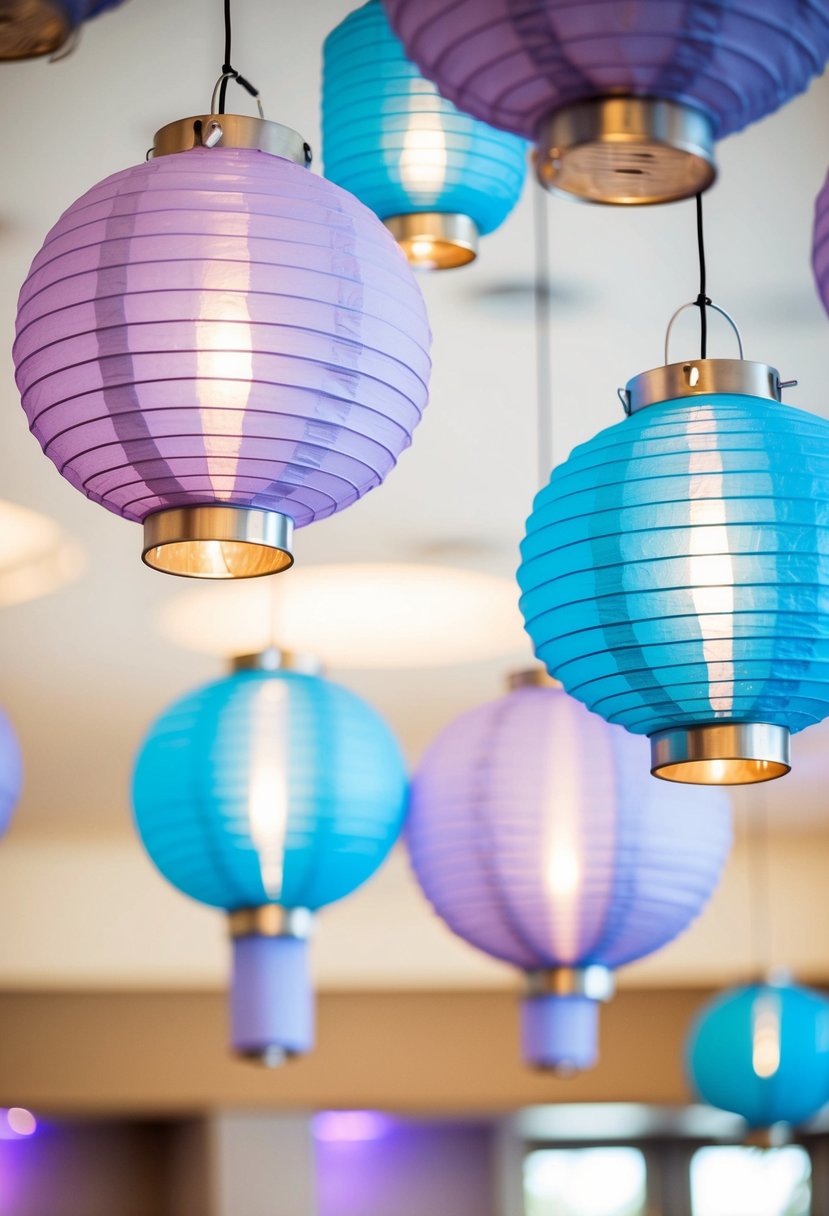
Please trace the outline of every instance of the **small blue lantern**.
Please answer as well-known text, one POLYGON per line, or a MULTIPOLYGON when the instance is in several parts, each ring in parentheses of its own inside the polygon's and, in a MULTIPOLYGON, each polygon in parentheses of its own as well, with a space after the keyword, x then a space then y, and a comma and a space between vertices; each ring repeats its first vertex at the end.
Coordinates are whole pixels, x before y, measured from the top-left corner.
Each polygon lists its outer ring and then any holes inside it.
POLYGON ((84 21, 121 4, 124 0, 4 0, 0 25, 0 60, 17 60, 33 58, 57 52, 75 35, 84 21))
POLYGON ((22 783, 22 761, 19 746, 14 732, 8 719, 0 712, 0 836, 5 832, 20 796, 22 783))
POLYGON ((233 1048, 239 1053, 272 1065, 313 1046, 313 1010, 306 939, 314 911, 353 892, 378 869, 400 834, 406 798, 406 776, 400 751, 389 729, 373 709, 350 691, 321 677, 283 669, 247 669, 196 690, 175 703, 153 724, 137 758, 133 788, 136 825, 148 855, 165 878, 193 899, 229 911, 233 943, 231 1014, 233 1048))
POLYGON ((519 200, 525 175, 527 146, 524 139, 496 130, 458 110, 409 61, 378 0, 371 0, 346 18, 326 39, 323 51, 323 155, 326 177, 354 194, 385 222, 414 266, 424 269, 446 269, 466 264, 476 257, 478 237, 498 228, 519 200))
POLYGON ((715 998, 701 1011, 691 1030, 686 1047, 686 1062, 690 1081, 698 1096, 709 1104, 742 1116, 752 1129, 767 1129, 780 1122, 796 1126, 813 1117, 829 1098, 829 1000, 817 992, 783 981, 748 985, 731 989, 715 998))
POLYGON ((575 449, 536 497, 520 552, 521 609, 538 658, 569 692, 607 720, 650 737, 652 772, 663 778, 699 784, 743 784, 776 778, 790 771, 789 736, 829 715, 829 421, 781 403, 782 382, 776 368, 743 360, 739 359, 694 359, 657 368, 631 380, 622 394, 628 418, 575 449))

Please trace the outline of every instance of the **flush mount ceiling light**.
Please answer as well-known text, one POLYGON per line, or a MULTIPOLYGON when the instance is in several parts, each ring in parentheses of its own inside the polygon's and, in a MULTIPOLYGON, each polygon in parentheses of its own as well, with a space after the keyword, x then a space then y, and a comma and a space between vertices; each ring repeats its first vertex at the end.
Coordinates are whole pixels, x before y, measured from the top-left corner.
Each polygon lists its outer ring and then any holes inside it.
POLYGON ((523 652, 525 646, 514 581, 476 572, 429 565, 389 563, 359 563, 303 567, 288 580, 261 580, 255 583, 198 587, 166 602, 157 617, 161 633, 182 648, 225 657, 229 654, 258 652, 273 644, 297 654, 313 653, 329 668, 397 668, 454 665, 523 652))
POLYGON ((11 502, 0 500, 0 606, 8 606, 29 601, 51 593, 77 577, 84 568, 84 556, 79 546, 68 538, 54 521, 34 511, 11 502))
POLYGON ((814 1116, 825 1105, 829 1091, 829 1001, 821 993, 792 984, 787 978, 737 987, 718 995, 700 1012, 691 1030, 686 1047, 686 1064, 691 1084, 699 1098, 716 1107, 741 1115, 752 1129, 768 1129, 782 1122, 796 1127, 814 1116))
POLYGON ((411 59, 461 109, 490 124, 535 140, 538 177, 550 188, 594 202, 629 204, 667 202, 703 191, 714 180, 714 141, 772 112, 806 87, 829 58, 829 4, 824 0, 766 0, 762 3, 735 3, 731 0, 688 0, 678 5, 656 0, 444 0, 385 0, 386 10, 411 59))
POLYGON ((165 878, 192 899, 228 911, 234 949, 230 999, 233 1050, 270 1066, 312 1049, 313 1013, 307 938, 315 911, 350 894, 379 868, 401 831, 407 782, 400 750, 387 725, 368 704, 348 690, 316 675, 273 667, 274 655, 267 654, 242 662, 234 674, 184 696, 161 715, 149 731, 137 759, 133 787, 136 825, 150 858, 165 878))
POLYGON ((124 0, 0 0, 0 60, 17 60, 33 58, 58 52, 77 33, 83 22, 107 10, 118 6, 124 0))
POLYGON ((386 227, 348 192, 308 171, 310 149, 300 136, 279 124, 224 113, 223 89, 234 70, 215 86, 210 113, 172 123, 156 133, 152 158, 101 182, 67 210, 47 237, 21 291, 14 353, 18 385, 31 430, 66 479, 94 502, 144 526, 144 560, 157 570, 199 578, 230 579, 273 573, 292 565, 292 531, 351 505, 382 482, 408 444, 427 400, 429 331, 423 300, 413 274, 386 227))
POLYGON ((829 584, 825 537, 829 511, 829 421, 781 403, 783 383, 775 367, 744 360, 738 330, 739 359, 707 359, 704 275, 698 304, 702 321, 701 358, 678 363, 667 364, 633 378, 621 394, 628 418, 575 449, 536 497, 521 550, 521 609, 537 656, 571 693, 608 720, 651 738, 651 771, 665 779, 702 784, 741 784, 769 780, 789 772, 789 736, 829 715, 829 615, 826 610, 829 584))
POLYGON ((441 733, 427 751, 413 779, 406 840, 417 879, 438 915, 465 941, 527 973, 528 991, 522 1010, 524 1056, 528 1063, 567 1072, 590 1067, 596 1061, 598 1003, 613 994, 613 969, 656 951, 682 932, 698 915, 717 884, 731 841, 729 805, 722 791, 693 791, 652 781, 643 762, 644 743, 593 715, 536 671, 518 677, 507 695, 462 715, 441 733))
POLYGON ((525 177, 527 154, 525 140, 495 129, 457 110, 407 58, 400 42, 391 29, 380 0, 370 0, 347 17, 326 39, 323 50, 323 154, 325 173, 333 181, 352 192, 378 214, 401 245, 411 265, 421 269, 449 269, 469 263, 477 256, 478 239, 500 226, 519 199, 525 177))

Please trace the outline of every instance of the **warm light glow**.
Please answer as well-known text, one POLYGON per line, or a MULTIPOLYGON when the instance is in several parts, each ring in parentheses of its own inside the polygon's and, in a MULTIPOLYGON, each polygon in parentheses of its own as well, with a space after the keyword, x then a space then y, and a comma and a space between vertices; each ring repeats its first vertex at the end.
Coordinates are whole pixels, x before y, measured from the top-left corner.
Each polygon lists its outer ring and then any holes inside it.
POLYGON ((703 657, 708 669, 710 705, 715 714, 729 715, 733 709, 734 677, 733 651, 734 573, 733 560, 730 554, 725 500, 715 496, 724 494, 724 466, 721 452, 707 446, 710 442, 710 428, 715 416, 711 409, 700 405, 695 419, 688 427, 689 443, 706 445, 700 450, 692 450, 689 463, 690 483, 689 489, 690 531, 689 584, 703 642, 703 657))
POLYGON ((579 888, 581 875, 581 871, 578 859, 574 851, 570 849, 561 849, 550 858, 548 873, 548 882, 549 888, 554 897, 563 897, 572 896, 579 888))
POLYGON ((303 566, 284 578, 198 586, 171 599, 162 608, 158 623, 163 634, 184 648, 221 656, 259 652, 274 644, 295 652, 314 655, 330 668, 412 668, 461 664, 510 655, 525 656, 526 646, 513 580, 439 566, 388 564, 303 566))
MULTIPOLYGON (((400 159, 400 175, 403 186, 409 190, 440 191, 445 183, 447 164, 446 140, 441 115, 420 112, 413 118, 413 124, 406 132, 400 159)), ((422 104, 422 100, 417 94, 413 100, 413 107, 422 104)))
POLYGON ((251 838, 258 853, 263 887, 269 899, 278 900, 282 892, 285 843, 288 821, 288 788, 290 735, 287 715, 288 691, 279 681, 265 681, 258 688, 256 710, 251 717, 249 766, 251 774, 248 795, 248 816, 251 838))
POLYGON ((758 996, 753 1007, 752 1048, 752 1064, 755 1074, 762 1079, 768 1079, 778 1071, 780 1064, 780 1000, 774 993, 765 992, 758 996))
POLYGON ((419 261, 432 258, 434 254, 434 250, 433 241, 425 239, 413 239, 410 244, 409 249, 412 259, 419 261))
POLYGON ((543 794, 545 837, 541 852, 545 883, 549 895, 550 931, 556 954, 564 963, 575 962, 581 950, 583 928, 580 913, 580 895, 583 882, 581 836, 583 821, 581 811, 583 795, 581 773, 579 767, 579 742, 572 714, 559 713, 550 724, 550 738, 546 753, 549 759, 543 794))
POLYGON ((5 606, 27 602, 53 592, 78 577, 86 564, 80 547, 68 539, 57 524, 47 517, 11 502, 0 500, 0 605, 5 606))
MULTIPOLYGON (((250 264, 238 262, 234 264, 236 277, 244 270, 245 282, 235 283, 233 292, 216 290, 224 284, 207 282, 207 289, 199 297, 196 321, 196 374, 198 379, 200 428, 203 433, 205 458, 212 488, 218 500, 232 498, 243 437, 243 414, 249 403, 253 378, 252 335, 247 295, 250 285, 250 264)), ((220 262, 217 269, 207 267, 208 279, 227 274, 220 262)))

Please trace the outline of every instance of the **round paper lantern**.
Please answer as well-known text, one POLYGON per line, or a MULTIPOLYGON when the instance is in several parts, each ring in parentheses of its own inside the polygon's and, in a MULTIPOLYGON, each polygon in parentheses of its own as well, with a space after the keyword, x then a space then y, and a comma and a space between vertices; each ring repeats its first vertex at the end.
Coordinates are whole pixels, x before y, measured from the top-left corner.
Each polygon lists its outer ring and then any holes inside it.
POLYGON ((75 34, 84 21, 121 4, 124 0, 3 0, 0 16, 0 60, 21 60, 55 53, 75 34))
POLYGON ((829 175, 816 201, 814 232, 813 237, 813 268, 819 295, 826 310, 829 314, 829 175))
POLYGON ((371 0, 346 18, 326 39, 323 50, 323 153, 326 176, 367 204, 395 235, 412 265, 426 269, 450 268, 467 263, 476 257, 478 238, 499 227, 520 198, 527 160, 525 141, 473 119, 442 98, 433 84, 425 80, 406 56, 401 44, 390 28, 380 0, 371 0))
POLYGON ((807 87, 829 57, 829 3, 825 0, 766 0, 737 4, 730 0, 637 0, 404 0, 384 0, 391 22, 411 57, 449 100, 483 121, 537 141, 537 165, 541 181, 552 188, 597 202, 631 204, 669 201, 703 191, 714 179, 713 141, 767 115, 807 87))
POLYGON ((248 577, 288 568, 293 525, 301 527, 347 507, 381 483, 409 442, 427 399, 429 333, 423 299, 405 259, 387 229, 353 196, 307 170, 308 148, 298 135, 276 124, 222 114, 181 121, 157 133, 154 159, 106 179, 69 208, 47 238, 21 291, 14 355, 22 398, 31 429, 61 473, 86 496, 125 518, 144 522, 145 561, 167 572, 213 578, 248 577))
POLYGON ((401 832, 407 781, 400 752, 387 726, 367 704, 346 689, 319 677, 288 670, 244 670, 188 694, 161 715, 146 737, 136 763, 133 790, 136 824, 148 855, 165 878, 190 898, 229 911, 234 946, 231 1006, 232 1040, 236 1052, 271 1063, 309 1050, 313 1043, 313 1006, 308 965, 307 935, 312 912, 351 893, 377 870, 401 832))
POLYGON ((829 516, 829 422, 780 402, 781 382, 776 369, 739 360, 692 360, 647 372, 628 383, 626 397, 631 416, 575 449, 536 497, 521 550, 521 609, 538 659, 593 711, 652 740, 652 772, 668 779, 700 783, 738 784, 771 779, 789 771, 789 736, 829 714, 829 570, 825 522, 829 516))
POLYGON ((557 687, 519 686, 503 697, 464 714, 441 733, 427 751, 412 783, 407 842, 416 877, 438 915, 465 941, 527 973, 530 988, 522 1012, 523 1055, 530 1064, 566 1071, 591 1067, 596 1057, 598 1001, 612 995, 612 970, 664 947, 696 918, 715 887, 731 844, 730 816, 725 793, 666 786, 651 779, 642 763, 643 742, 597 718, 557 687))
POLYGON ((4 715, 0 713, 0 836, 4 833, 9 825, 12 814, 20 796, 22 784, 22 761, 18 743, 10 723, 4 715))
POLYGON ((829 1098, 829 1001, 820 993, 785 982, 735 987, 714 998, 699 1014, 690 1033, 686 1049, 686 1062, 691 1084, 699 1098, 716 1107, 741 1115, 753 1129, 768 1128, 781 1121, 795 1126, 813 1117, 829 1098))

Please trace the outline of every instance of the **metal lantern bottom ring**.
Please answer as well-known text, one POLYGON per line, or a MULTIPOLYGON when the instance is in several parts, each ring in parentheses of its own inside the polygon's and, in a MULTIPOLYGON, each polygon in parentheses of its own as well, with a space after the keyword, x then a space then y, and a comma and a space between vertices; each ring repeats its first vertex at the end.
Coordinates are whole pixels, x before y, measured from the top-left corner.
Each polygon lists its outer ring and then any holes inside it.
POLYGON ((651 771, 654 776, 668 781, 704 785, 736 785, 757 783, 778 778, 790 772, 790 733, 787 728, 769 723, 711 723, 693 727, 664 730, 651 736, 651 771))
POLYGON ((294 562, 292 550, 293 520, 280 513, 261 509, 211 505, 205 506, 167 509, 150 514, 144 521, 144 543, 142 558, 147 565, 160 571, 181 576, 214 579, 233 579, 257 577, 288 570, 294 562))
POLYGON ((455 268, 471 263, 477 256, 479 231, 471 217, 460 213, 418 212, 387 217, 383 222, 399 244, 413 269, 438 270, 455 268))
POLYGON ((665 203, 691 197, 706 190, 716 178, 713 125, 706 114, 692 107, 663 99, 625 96, 610 96, 564 106, 541 125, 535 155, 537 173, 542 185, 554 192, 576 197, 585 201, 615 205, 641 205, 665 203))

